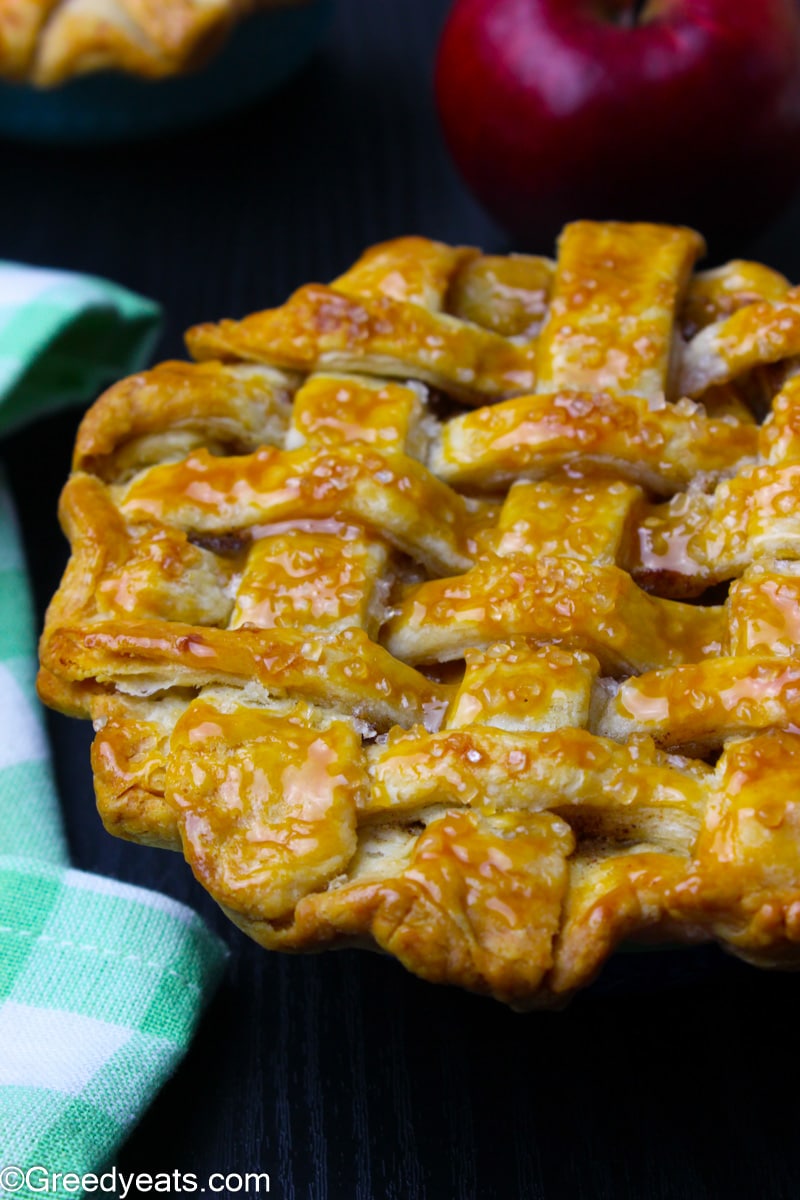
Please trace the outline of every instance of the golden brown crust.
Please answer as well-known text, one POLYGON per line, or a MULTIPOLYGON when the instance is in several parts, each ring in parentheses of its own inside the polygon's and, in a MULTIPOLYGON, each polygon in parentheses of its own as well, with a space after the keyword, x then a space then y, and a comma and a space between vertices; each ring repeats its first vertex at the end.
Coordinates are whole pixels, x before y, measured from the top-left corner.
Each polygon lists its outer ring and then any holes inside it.
POLYGON ((741 261, 689 278, 702 241, 689 230, 581 222, 564 231, 558 259, 490 256, 413 237, 376 246, 330 286, 308 285, 280 309, 189 331, 197 364, 168 363, 117 384, 86 414, 59 512, 73 552, 41 641, 40 695, 56 708, 95 720, 93 761, 99 810, 111 833, 184 852, 196 875, 240 927, 270 949, 315 950, 328 945, 378 946, 423 977, 491 994, 518 1008, 552 1004, 588 982, 621 940, 718 941, 753 963, 798 966, 800 951, 800 406, 794 289, 769 269, 741 261), (727 597, 707 590, 731 580, 727 597))
POLYGON ((603 391, 609 386, 617 393, 639 395, 651 403, 662 401, 673 372, 673 334, 676 310, 696 259, 705 251, 703 240, 693 230, 636 224, 577 222, 566 227, 559 241, 559 257, 550 304, 541 339, 538 390, 547 393, 603 391))
POLYGON ((198 364, 167 362, 113 385, 87 412, 78 431, 72 467, 105 478, 116 478, 126 472, 202 446, 235 453, 249 452, 266 443, 282 444, 291 414, 290 400, 297 382, 267 368, 229 368, 217 363, 198 364))
POLYGON ((23 80, 28 76, 34 56, 38 38, 50 12, 58 6, 59 0, 0 0, 0 77, 15 81, 23 80))

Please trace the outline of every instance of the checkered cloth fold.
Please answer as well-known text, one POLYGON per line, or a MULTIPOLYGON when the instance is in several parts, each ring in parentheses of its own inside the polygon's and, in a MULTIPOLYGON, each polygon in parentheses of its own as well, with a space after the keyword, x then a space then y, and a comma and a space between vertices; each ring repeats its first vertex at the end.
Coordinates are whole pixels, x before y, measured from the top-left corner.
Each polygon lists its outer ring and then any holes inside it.
MULTIPOLYGON (((34 690, 36 664, 34 616, 13 504, 0 474, 0 1196, 41 1195, 39 1174, 30 1188, 8 1167, 43 1167, 52 1172, 83 1174, 102 1169, 184 1053, 201 1013, 220 976, 225 950, 192 911, 160 894, 70 869, 41 713, 34 690)), ((158 306, 103 280, 0 263, 0 434, 66 404, 88 400, 109 377, 137 369, 148 357, 156 335, 158 306)), ((49 1195, 76 1195, 57 1186, 49 1195)))

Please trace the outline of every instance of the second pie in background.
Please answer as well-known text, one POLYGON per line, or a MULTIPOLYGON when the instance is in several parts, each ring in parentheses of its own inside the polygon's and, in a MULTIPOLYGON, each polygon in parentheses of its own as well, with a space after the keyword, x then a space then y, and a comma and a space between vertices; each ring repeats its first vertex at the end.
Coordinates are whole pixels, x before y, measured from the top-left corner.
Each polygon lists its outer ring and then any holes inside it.
POLYGON ((308 59, 324 33, 332 12, 332 0, 169 0, 156 4, 146 0, 58 0, 9 0, 0 7, 0 132, 7 136, 47 142, 92 142, 144 136, 195 124, 250 103, 279 87, 308 59))

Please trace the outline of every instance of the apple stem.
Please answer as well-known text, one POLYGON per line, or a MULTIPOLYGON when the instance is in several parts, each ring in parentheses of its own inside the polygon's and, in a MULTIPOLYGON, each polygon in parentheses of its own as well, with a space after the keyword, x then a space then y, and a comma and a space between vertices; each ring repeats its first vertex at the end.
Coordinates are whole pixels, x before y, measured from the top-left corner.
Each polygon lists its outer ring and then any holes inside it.
POLYGON ((618 21, 619 25, 625 28, 632 28, 641 23, 641 19, 647 6, 648 0, 630 0, 623 8, 618 21))

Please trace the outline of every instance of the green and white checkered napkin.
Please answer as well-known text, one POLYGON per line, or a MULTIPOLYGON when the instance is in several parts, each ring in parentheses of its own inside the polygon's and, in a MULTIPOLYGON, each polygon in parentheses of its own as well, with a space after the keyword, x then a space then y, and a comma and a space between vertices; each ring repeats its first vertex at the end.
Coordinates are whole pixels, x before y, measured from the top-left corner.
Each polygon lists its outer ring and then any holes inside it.
MULTIPOLYGON (((12 503, 0 477, 0 1196, 41 1195, 41 1173, 28 1185, 10 1167, 82 1174, 102 1169, 184 1053, 204 1005, 220 976, 226 952, 191 910, 157 893, 70 869, 34 680, 36 671, 34 615, 12 503)), ((137 369, 147 358, 155 339, 158 307, 106 281, 0 263, 0 433, 70 402, 88 401, 109 378, 137 369)), ((56 1188, 49 1195, 77 1194, 56 1188)))

